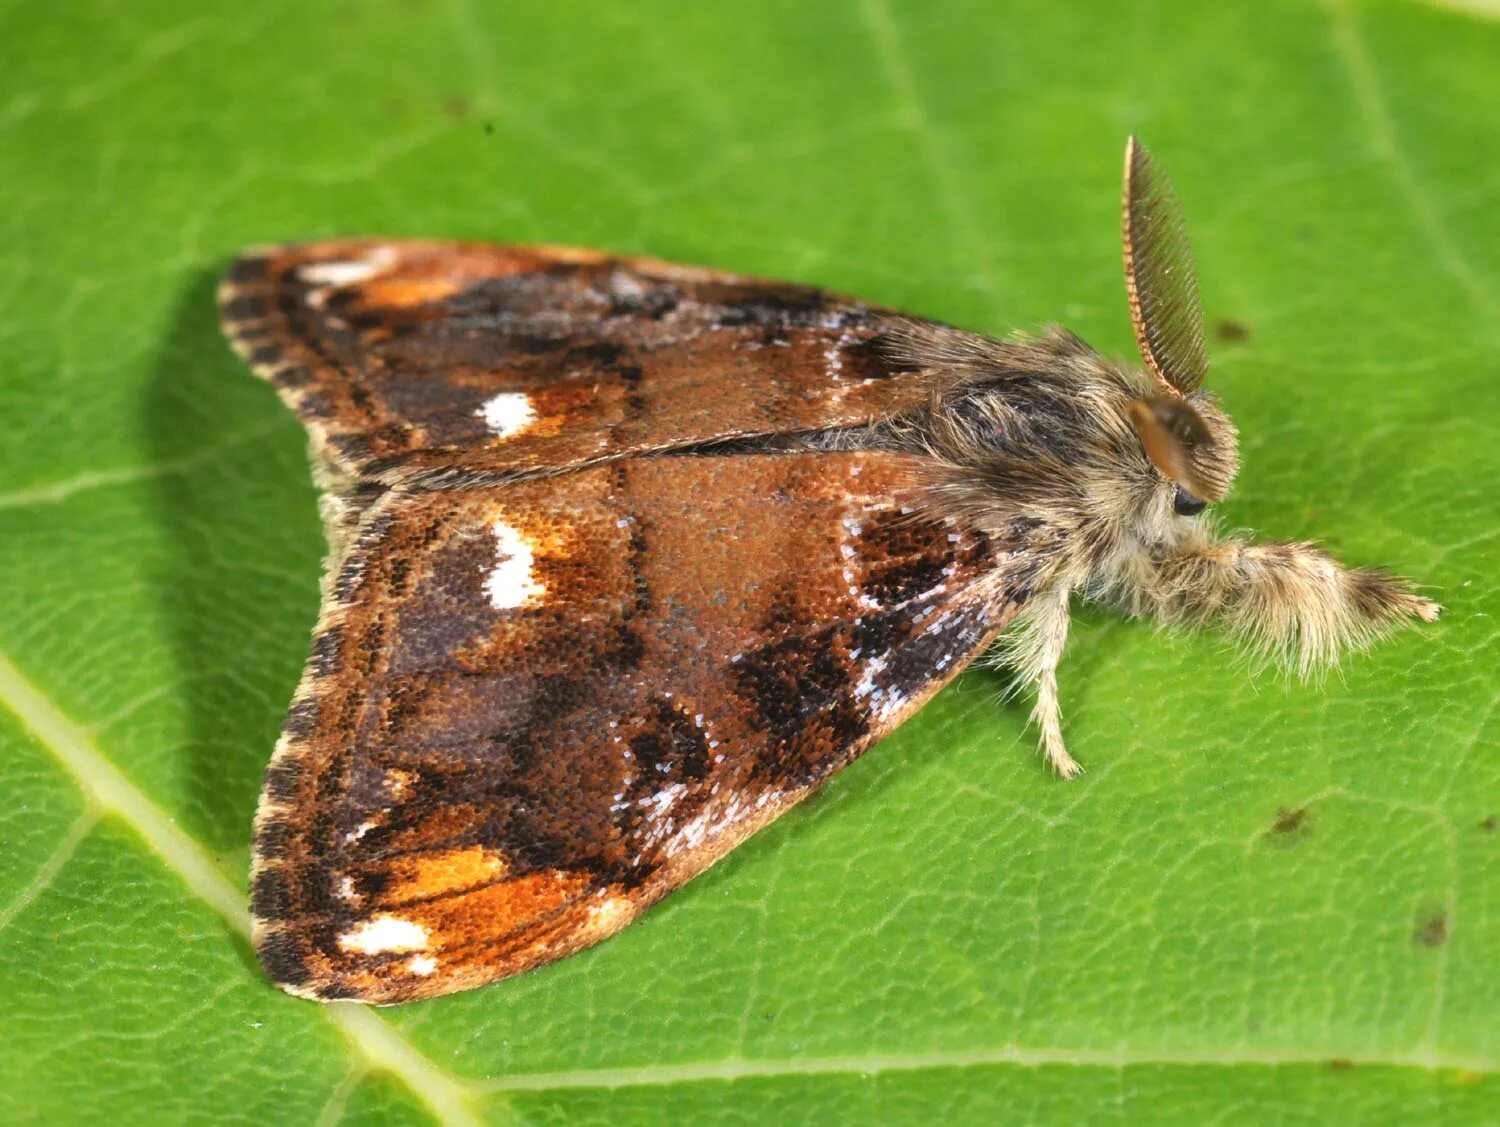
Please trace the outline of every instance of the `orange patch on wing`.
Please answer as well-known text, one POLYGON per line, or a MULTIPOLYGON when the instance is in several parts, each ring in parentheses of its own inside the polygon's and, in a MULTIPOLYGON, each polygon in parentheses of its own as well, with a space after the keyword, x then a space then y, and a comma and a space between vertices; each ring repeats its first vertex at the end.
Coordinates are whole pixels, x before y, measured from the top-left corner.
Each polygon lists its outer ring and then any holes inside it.
POLYGON ((373 278, 360 287, 360 297, 362 304, 368 307, 387 308, 407 308, 424 305, 440 301, 459 291, 460 286, 450 278, 391 278, 373 278))
POLYGON ((439 950, 492 940, 523 929, 562 908, 588 891, 589 881, 583 875, 559 870, 552 870, 498 882, 449 899, 417 907, 406 914, 430 929, 434 936, 433 947, 439 950))
POLYGON ((395 877, 384 898, 397 902, 435 897, 485 884, 504 876, 508 866, 504 857, 500 853, 477 846, 401 859, 395 863, 395 877))
POLYGON ((599 385, 577 382, 536 389, 531 394, 531 403, 537 418, 528 426, 528 434, 540 437, 552 437, 558 435, 572 420, 596 413, 599 400, 599 385))
POLYGON ((419 779, 418 773, 397 768, 388 768, 385 773, 384 786, 397 799, 405 797, 411 785, 419 779))
POLYGON ((587 547, 588 530, 581 530, 562 513, 537 513, 527 509, 509 505, 488 506, 488 520, 491 524, 502 523, 515 532, 535 561, 568 559, 587 547))

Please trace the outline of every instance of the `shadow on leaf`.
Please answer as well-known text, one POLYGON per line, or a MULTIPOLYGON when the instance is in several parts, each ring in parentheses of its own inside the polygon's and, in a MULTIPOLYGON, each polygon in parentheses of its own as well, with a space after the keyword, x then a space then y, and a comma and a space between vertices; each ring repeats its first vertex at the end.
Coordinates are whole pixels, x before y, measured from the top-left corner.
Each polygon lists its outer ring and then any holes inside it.
POLYGON ((188 731, 183 758, 186 830, 215 852, 231 854, 243 875, 258 787, 306 653, 308 633, 315 616, 322 539, 296 424, 277 402, 272 390, 249 375, 219 334, 214 274, 205 272, 193 278, 182 295, 141 408, 154 462, 182 467, 158 478, 155 499, 167 546, 155 581, 162 618, 172 640, 188 731))

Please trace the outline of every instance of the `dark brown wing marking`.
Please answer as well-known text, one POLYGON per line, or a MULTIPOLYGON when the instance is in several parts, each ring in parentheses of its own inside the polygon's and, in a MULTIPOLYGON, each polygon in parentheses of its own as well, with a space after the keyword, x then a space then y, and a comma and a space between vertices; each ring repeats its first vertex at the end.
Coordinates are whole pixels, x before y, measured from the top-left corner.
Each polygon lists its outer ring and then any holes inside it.
POLYGON ((780 433, 862 423, 921 402, 922 388, 886 358, 878 342, 886 311, 809 288, 652 261, 569 249, 358 239, 284 246, 246 254, 231 268, 220 293, 224 319, 234 346, 256 371, 273 382, 324 448, 323 454, 359 476, 379 475, 389 482, 419 472, 437 476, 547 472, 627 454, 749 434, 780 433))
POLYGON ((478 490, 388 494, 372 506, 326 602, 311 658, 270 771, 257 821, 254 908, 258 949, 273 978, 309 996, 393 1002, 450 992, 526 970, 603 939, 792 805, 903 720, 989 643, 1014 611, 994 595, 1006 552, 903 511, 913 463, 906 455, 869 453, 636 459, 478 490))

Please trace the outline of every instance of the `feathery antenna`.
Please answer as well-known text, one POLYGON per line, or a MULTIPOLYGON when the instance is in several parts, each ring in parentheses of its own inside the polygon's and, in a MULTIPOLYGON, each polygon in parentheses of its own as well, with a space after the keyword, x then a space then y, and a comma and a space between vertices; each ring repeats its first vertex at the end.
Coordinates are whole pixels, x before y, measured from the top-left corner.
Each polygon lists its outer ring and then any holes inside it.
POLYGON ((1189 394, 1201 385, 1208 368, 1203 323, 1194 262, 1179 203, 1166 176, 1160 172, 1146 148, 1132 134, 1126 145, 1122 210, 1123 255, 1126 286, 1135 335, 1146 366, 1166 391, 1179 396, 1189 394))

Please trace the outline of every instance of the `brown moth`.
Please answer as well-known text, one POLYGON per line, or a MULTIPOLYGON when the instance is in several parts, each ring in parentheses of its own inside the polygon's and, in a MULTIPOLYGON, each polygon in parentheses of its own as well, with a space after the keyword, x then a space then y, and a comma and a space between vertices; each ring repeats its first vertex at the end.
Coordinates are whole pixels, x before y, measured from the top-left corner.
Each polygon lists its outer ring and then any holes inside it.
POLYGON ((1124 218, 1127 290, 1145 372, 1107 360, 1063 329, 1001 342, 805 287, 593 251, 371 239, 338 240, 249 251, 230 268, 220 294, 229 339, 307 425, 330 549, 312 652, 266 778, 254 832, 255 945, 273 980, 303 997, 393 1003, 461 990, 545 964, 606 938, 776 817, 897 726, 1000 636, 1035 695, 1045 757, 1063 777, 1080 771, 1062 742, 1056 675, 1075 594, 1168 622, 1215 621, 1306 672, 1408 618, 1435 619, 1439 608, 1390 575, 1346 568, 1313 546, 1220 538, 1195 514, 1227 493, 1237 470, 1236 431, 1202 383, 1207 367, 1191 257, 1171 189, 1136 142, 1127 147, 1124 218))

